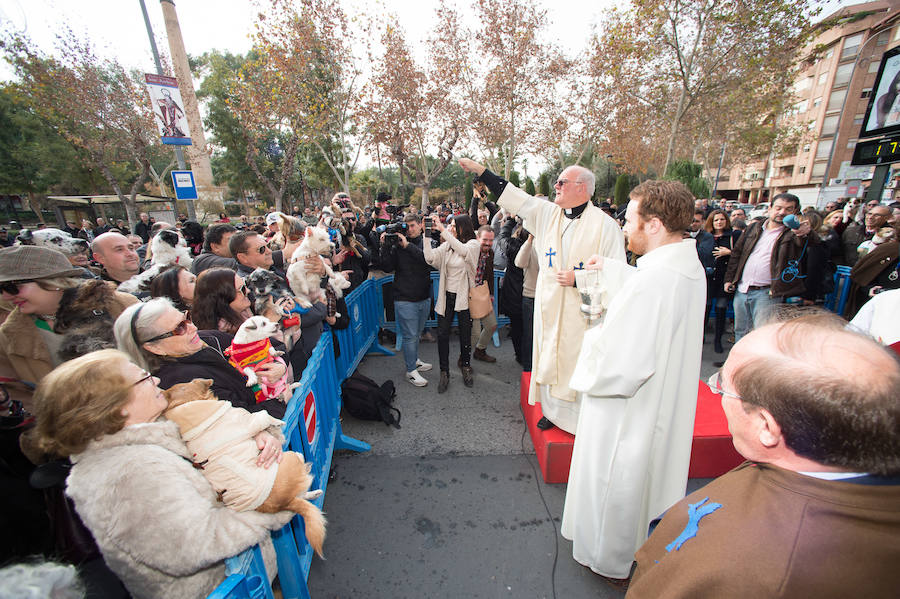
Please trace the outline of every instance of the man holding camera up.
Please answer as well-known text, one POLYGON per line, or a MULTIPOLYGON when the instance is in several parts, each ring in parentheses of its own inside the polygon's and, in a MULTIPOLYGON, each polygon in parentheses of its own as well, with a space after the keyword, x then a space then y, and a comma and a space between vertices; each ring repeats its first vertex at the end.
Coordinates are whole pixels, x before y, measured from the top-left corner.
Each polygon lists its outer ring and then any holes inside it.
POLYGON ((394 272, 393 293, 396 322, 402 339, 402 347, 405 364, 407 381, 415 386, 424 387, 429 382, 419 373, 431 370, 432 365, 419 360, 417 355, 419 339, 431 308, 431 268, 425 261, 422 242, 431 243, 423 237, 423 228, 421 216, 412 214, 404 216, 405 232, 384 231, 381 235, 382 245, 381 249, 382 265, 385 270, 394 272))

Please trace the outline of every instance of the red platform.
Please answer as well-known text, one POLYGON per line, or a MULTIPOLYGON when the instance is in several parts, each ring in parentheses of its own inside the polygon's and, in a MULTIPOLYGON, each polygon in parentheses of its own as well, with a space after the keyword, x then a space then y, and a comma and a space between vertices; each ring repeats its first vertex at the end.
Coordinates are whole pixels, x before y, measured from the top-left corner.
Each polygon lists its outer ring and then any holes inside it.
MULTIPOLYGON (((721 475, 741 463, 743 459, 734 448, 728 431, 726 419, 718 396, 712 393, 706 384, 701 381, 699 386, 689 473, 689 478, 711 478, 721 475)), ((550 483, 567 483, 574 441, 574 436, 556 427, 546 431, 539 430, 535 425, 541 417, 540 404, 529 405, 527 399, 531 373, 525 372, 522 376, 520 386, 520 399, 528 428, 545 482, 550 483)))

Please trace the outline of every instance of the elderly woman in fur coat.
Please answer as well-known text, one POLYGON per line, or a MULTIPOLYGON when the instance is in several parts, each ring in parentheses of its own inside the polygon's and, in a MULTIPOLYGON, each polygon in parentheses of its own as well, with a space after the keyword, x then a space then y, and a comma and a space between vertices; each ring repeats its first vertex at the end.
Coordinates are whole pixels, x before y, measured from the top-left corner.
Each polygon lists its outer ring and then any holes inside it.
POLYGON ((0 249, 0 298, 11 310, 0 327, 0 376, 31 385, 14 384, 6 386, 12 398, 22 400, 26 409, 33 412, 30 389, 56 366, 68 359, 98 349, 115 347, 112 324, 126 307, 138 301, 134 296, 118 292, 113 284, 98 280, 81 279, 82 269, 72 266, 63 253, 50 248, 35 246, 18 246, 0 249))
MULTIPOLYGON (((37 417, 36 442, 44 453, 69 457, 73 465, 68 477, 66 493, 74 502, 77 512, 94 537, 106 561, 135 599, 206 597, 225 577, 224 560, 259 542, 270 578, 274 577, 276 566, 269 531, 281 528, 294 516, 293 512, 266 514, 257 511, 237 512, 224 507, 203 474, 192 465, 191 455, 181 438, 177 424, 159 417, 168 406, 157 379, 131 362, 125 354, 116 350, 100 350, 64 363, 44 377, 36 392, 37 417)), ((278 427, 267 432, 273 442, 264 444, 257 463, 267 468, 280 459, 283 438, 278 427)))

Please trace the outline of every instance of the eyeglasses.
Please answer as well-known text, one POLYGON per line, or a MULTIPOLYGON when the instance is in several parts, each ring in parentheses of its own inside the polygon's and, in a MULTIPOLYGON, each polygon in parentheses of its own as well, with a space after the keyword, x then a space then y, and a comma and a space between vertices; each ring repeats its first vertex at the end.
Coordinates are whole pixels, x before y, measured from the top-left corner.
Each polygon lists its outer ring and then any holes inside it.
POLYGON ((269 248, 265 245, 262 245, 256 249, 257 252, 262 255, 263 254, 265 254, 268 249, 269 248))
POLYGON ((554 188, 561 188, 565 186, 566 184, 571 183, 582 183, 579 181, 573 181, 565 179, 558 179, 554 184, 554 188))
POLYGON ((721 371, 719 370, 712 374, 708 379, 707 383, 711 391, 716 394, 722 396, 728 395, 743 401, 742 397, 734 393, 724 390, 721 384, 721 371))
POLYGON ((142 371, 142 375, 140 379, 138 379, 134 384, 133 382, 132 386, 137 386, 144 382, 145 381, 154 378, 152 374, 146 371, 142 371))
POLYGON ((0 291, 9 295, 17 295, 19 292, 19 286, 26 283, 31 281, 10 281, 1 283, 0 284, 0 291))
POLYGON ((171 331, 164 333, 143 341, 142 343, 147 343, 162 340, 171 337, 184 335, 188 332, 191 321, 189 312, 185 310, 183 320, 171 331))
POLYGON ((237 288, 237 291, 242 294, 246 296, 247 295, 249 295, 249 290, 246 284, 242 284, 241 287, 237 288))

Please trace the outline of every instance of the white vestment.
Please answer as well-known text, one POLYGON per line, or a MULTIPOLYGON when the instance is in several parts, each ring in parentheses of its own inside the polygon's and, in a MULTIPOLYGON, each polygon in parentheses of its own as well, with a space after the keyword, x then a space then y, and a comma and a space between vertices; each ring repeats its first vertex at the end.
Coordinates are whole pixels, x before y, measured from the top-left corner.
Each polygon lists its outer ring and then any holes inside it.
POLYGON ((625 264, 624 236, 615 220, 589 202, 580 217, 572 219, 566 217, 562 208, 551 202, 530 196, 510 183, 499 198, 500 207, 523 218, 525 228, 534 235, 534 246, 540 267, 535 292, 532 372, 528 403, 542 402, 542 413, 557 426, 575 435, 580 401, 568 385, 587 325, 580 311, 581 299, 576 287, 562 287, 556 280, 556 274, 562 270, 583 269, 583 265, 594 253, 625 264))
POLYGON ((561 533, 573 542, 573 559, 602 575, 615 578, 628 578, 636 549, 647 539, 649 522, 685 495, 701 362, 703 325, 707 280, 698 258, 694 239, 658 247, 637 260, 637 268, 605 260, 600 274, 612 301, 602 324, 587 331, 570 385, 583 394, 567 489, 561 533))

